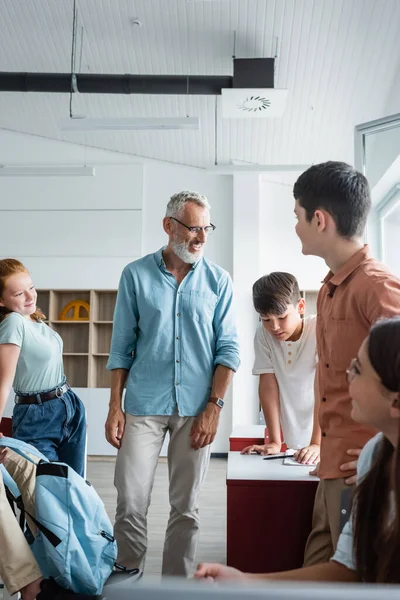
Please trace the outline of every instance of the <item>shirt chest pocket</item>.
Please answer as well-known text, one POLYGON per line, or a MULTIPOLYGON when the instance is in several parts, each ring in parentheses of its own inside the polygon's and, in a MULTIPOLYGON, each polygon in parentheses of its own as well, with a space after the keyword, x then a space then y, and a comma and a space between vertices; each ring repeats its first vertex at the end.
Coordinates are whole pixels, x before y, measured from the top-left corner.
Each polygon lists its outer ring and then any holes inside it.
POLYGON ((361 344, 366 335, 364 331, 360 328, 355 320, 349 319, 332 319, 328 325, 330 330, 326 332, 328 347, 328 359, 331 366, 335 369, 341 371, 345 371, 349 366, 351 359, 356 357, 358 353, 361 344))
POLYGON ((185 307, 188 312, 193 319, 199 322, 212 322, 214 316, 215 308, 218 299, 217 295, 211 292, 204 292, 195 290, 191 290, 184 295, 185 307))

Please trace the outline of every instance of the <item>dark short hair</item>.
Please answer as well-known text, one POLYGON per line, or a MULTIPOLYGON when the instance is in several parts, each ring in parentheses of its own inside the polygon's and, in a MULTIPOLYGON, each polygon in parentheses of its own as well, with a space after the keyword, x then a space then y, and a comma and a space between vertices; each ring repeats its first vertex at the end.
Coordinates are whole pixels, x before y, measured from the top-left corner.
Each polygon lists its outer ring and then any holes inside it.
POLYGON ((296 305, 300 298, 299 286, 296 278, 292 275, 285 272, 273 272, 262 277, 255 282, 253 286, 253 302, 255 310, 260 314, 269 315, 267 314, 279 315, 283 314, 287 309, 290 304, 296 305))
POLYGON ((371 201, 369 185, 365 176, 349 165, 343 162, 331 161, 314 165, 301 174, 294 185, 293 192, 294 197, 305 210, 307 222, 311 221, 316 210, 320 209, 325 210, 331 215, 335 222, 338 234, 343 237, 349 239, 362 236, 366 227, 367 217, 371 207, 371 201))

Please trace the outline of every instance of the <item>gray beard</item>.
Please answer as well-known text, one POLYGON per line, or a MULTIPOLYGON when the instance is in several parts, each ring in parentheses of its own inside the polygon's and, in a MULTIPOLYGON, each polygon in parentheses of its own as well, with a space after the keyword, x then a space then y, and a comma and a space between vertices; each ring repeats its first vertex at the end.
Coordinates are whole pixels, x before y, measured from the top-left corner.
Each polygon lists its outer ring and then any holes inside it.
POLYGON ((198 253, 194 254, 188 250, 188 244, 185 242, 178 243, 174 242, 171 242, 172 249, 177 256, 184 262, 188 264, 194 264, 202 255, 202 251, 198 253))

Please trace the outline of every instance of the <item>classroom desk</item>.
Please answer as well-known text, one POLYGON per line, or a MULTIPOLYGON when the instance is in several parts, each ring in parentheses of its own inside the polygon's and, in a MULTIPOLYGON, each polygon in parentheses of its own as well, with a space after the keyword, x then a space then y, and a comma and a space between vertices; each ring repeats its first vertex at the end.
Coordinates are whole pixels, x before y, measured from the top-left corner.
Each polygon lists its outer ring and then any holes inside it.
MULTIPOLYGON (((309 475, 311 468, 283 465, 283 460, 277 459, 268 461, 257 455, 241 455, 239 451, 228 453, 227 480, 227 564, 247 572, 271 572, 297 568, 302 565, 305 544, 311 527, 313 505, 318 479, 309 475)), ((257 430, 250 430, 246 445, 254 443, 250 440, 257 438, 257 430)), ((231 438, 243 438, 243 432, 235 430, 231 438)))

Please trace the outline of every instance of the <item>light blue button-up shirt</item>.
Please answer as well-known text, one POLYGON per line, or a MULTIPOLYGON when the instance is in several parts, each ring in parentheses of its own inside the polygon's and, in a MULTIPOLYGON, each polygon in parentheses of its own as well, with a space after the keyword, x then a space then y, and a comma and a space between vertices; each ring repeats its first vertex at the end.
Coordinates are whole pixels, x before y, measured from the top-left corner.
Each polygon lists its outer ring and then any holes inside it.
POLYGON ((171 415, 178 411, 179 416, 195 416, 204 409, 210 394, 213 375, 218 363, 236 371, 240 363, 238 341, 232 304, 232 282, 228 273, 220 267, 203 258, 196 262, 179 286, 173 274, 167 272, 161 249, 156 253, 148 255, 127 265, 123 271, 119 286, 115 311, 110 354, 107 369, 129 369, 126 388, 125 411, 134 415, 171 415))

